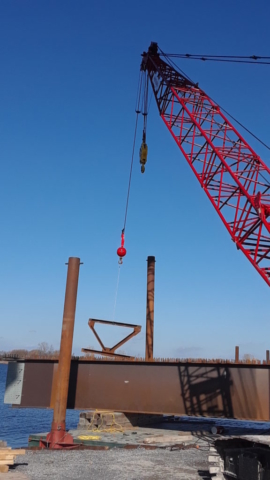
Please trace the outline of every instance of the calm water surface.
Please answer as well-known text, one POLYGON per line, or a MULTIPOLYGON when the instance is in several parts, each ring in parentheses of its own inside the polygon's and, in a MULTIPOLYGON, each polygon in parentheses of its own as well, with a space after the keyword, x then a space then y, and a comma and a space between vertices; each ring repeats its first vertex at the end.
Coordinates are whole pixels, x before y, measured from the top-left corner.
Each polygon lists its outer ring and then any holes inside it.
MULTIPOLYGON (((29 434, 31 434, 49 431, 51 426, 53 411, 45 409, 34 409, 30 408, 26 409, 16 409, 4 404, 4 397, 7 369, 8 365, 0 364, 0 440, 3 440, 7 441, 8 445, 14 448, 17 447, 27 446, 29 434)), ((79 411, 69 410, 68 409, 66 419, 67 429, 76 428, 79 417, 79 411)))

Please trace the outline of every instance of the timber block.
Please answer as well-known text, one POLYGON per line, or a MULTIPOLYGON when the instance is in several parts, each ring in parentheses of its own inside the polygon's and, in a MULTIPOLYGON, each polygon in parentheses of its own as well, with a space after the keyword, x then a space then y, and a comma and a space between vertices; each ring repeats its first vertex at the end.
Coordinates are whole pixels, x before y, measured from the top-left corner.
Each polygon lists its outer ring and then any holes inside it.
POLYGON ((7 465, 0 465, 0 473, 7 473, 9 470, 9 466, 7 465))
POLYGON ((153 424, 161 423, 163 420, 163 415, 145 414, 132 413, 128 413, 101 411, 88 411, 80 413, 78 428, 82 429, 83 428, 87 429, 91 426, 96 428, 104 426, 105 427, 112 427, 116 425, 124 428, 133 427, 145 426, 153 424))

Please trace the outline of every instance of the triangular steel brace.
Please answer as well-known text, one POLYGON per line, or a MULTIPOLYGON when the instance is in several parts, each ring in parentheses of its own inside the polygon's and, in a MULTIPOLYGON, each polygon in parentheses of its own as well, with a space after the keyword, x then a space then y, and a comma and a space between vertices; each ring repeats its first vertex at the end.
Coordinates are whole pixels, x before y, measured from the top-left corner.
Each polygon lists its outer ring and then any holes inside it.
POLYGON ((130 359, 134 359, 134 357, 118 354, 115 353, 115 350, 121 346, 133 337, 137 335, 141 330, 141 326, 125 323, 116 322, 112 321, 95 319, 89 319, 88 324, 90 328, 93 332, 102 349, 101 351, 97 351, 92 349, 84 348, 83 347, 81 351, 85 353, 92 353, 106 356, 110 356, 130 359), (133 328, 133 332, 128 335, 122 340, 112 347, 105 347, 95 329, 95 324, 97 323, 104 324, 121 327, 133 328))

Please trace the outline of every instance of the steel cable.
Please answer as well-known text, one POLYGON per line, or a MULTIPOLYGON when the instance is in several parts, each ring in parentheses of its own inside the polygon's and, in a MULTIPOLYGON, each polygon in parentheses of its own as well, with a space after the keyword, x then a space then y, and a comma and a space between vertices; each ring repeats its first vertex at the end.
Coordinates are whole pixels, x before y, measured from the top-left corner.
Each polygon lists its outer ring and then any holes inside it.
MULTIPOLYGON (((260 143, 266 148, 270 151, 270 146, 268 145, 252 132, 233 116, 219 104, 212 98, 208 95, 207 95, 217 106, 240 126, 255 139, 260 143)), ((169 63, 179 72, 187 78, 193 83, 195 84, 188 76, 185 72, 181 70, 175 62, 168 57, 172 56, 172 54, 170 54, 166 54, 159 48, 161 55, 165 57, 168 62, 169 63)), ((180 58, 177 54, 173 54, 174 58, 180 58)), ((270 57, 256 57, 259 58, 270 58, 270 57)), ((186 55, 188 55, 187 53, 185 56, 181 57, 182 58, 187 58, 186 55)), ((247 58, 251 58, 253 57, 249 57, 247 58)), ((243 57, 238 57, 241 58, 243 57)))
MULTIPOLYGON (((140 74, 138 85, 136 103, 135 109, 136 115, 135 128, 133 142, 131 161, 129 178, 126 204, 124 220, 123 233, 125 230, 126 226, 128 209, 131 184, 132 175, 134 158, 137 130, 138 122, 138 118, 140 111, 141 92, 142 86, 142 81, 143 77, 141 73, 140 74)), ((117 301, 120 273, 120 268, 121 264, 119 264, 117 279, 113 311, 113 320, 114 322, 117 301)))

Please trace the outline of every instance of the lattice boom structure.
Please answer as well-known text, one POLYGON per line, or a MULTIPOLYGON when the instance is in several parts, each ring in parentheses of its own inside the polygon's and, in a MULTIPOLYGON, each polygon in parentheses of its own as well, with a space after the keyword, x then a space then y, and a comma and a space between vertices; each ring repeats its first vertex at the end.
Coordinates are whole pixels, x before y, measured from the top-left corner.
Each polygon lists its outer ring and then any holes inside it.
POLYGON ((160 115, 169 130, 224 224, 236 245, 246 256, 270 287, 270 224, 267 219, 270 214, 270 170, 261 159, 253 150, 224 115, 217 104, 202 90, 189 79, 159 57, 157 44, 152 43, 147 53, 143 54, 141 69, 146 72, 150 80, 160 115))

